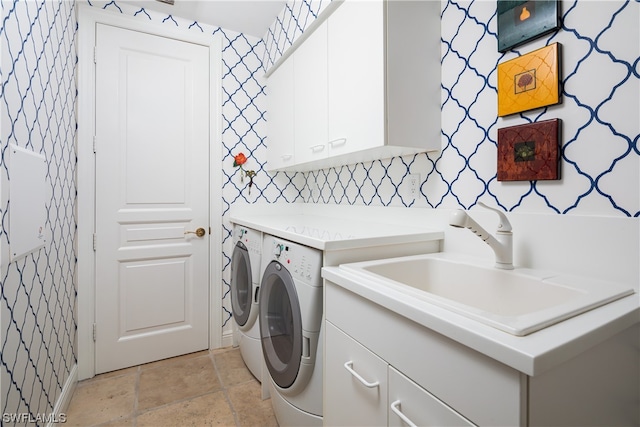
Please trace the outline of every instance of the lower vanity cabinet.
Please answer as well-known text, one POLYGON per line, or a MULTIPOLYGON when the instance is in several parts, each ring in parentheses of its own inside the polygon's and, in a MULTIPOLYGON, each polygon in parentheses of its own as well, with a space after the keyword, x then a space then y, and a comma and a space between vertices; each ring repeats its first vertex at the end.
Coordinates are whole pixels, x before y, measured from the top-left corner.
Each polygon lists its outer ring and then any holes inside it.
POLYGON ((513 369, 430 330, 325 279, 324 426, 364 425, 373 426, 399 425, 440 426, 522 426, 526 425, 526 376, 513 369))
MULTIPOLYGON (((325 311, 324 421, 327 426, 362 425, 476 426, 568 427, 587 425, 640 426, 638 378, 640 374, 640 323, 636 323, 593 347, 552 368, 530 376, 419 324, 337 284, 324 279, 325 311)), ((363 287, 362 292, 376 299, 374 294, 363 287)))
POLYGON ((324 409, 324 424, 328 426, 413 426, 474 426, 469 421, 405 376, 392 366, 342 331, 330 322, 326 322, 325 382, 324 409))

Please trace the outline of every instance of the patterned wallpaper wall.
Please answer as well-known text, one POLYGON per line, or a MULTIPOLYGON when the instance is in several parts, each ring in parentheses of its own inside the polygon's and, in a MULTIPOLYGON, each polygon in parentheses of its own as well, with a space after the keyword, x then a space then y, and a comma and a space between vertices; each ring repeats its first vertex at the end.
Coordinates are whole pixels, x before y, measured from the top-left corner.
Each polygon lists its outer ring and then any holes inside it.
MULTIPOLYGON (((443 0, 441 17, 442 105, 442 151, 299 173, 277 173, 274 178, 262 171, 256 190, 249 195, 238 187, 236 175, 224 188, 225 207, 234 201, 307 202, 330 204, 393 206, 431 208, 472 208, 479 200, 510 212, 633 217, 640 216, 640 54, 640 0, 560 0, 562 29, 504 54, 497 52, 496 1, 463 1, 443 0), (564 103, 502 118, 497 117, 496 66, 500 63, 555 42, 563 44, 562 75, 564 103), (496 174, 497 128, 545 120, 559 117, 563 122, 561 157, 561 181, 498 182, 496 174), (417 197, 409 196, 408 183, 410 174, 420 175, 420 191, 417 197)), ((326 7, 330 0, 290 0, 264 37, 263 67, 268 70, 326 7)), ((254 149, 246 141, 239 145, 252 153, 254 163, 262 170, 268 140, 262 140, 254 149)), ((231 250, 228 237, 224 247, 225 277, 227 282, 231 250)), ((231 317, 226 298, 224 315, 231 317)))
POLYGON ((279 15, 263 37, 266 48, 263 58, 263 65, 266 71, 273 66, 276 62, 319 15, 332 0, 289 0, 279 15))
MULTIPOLYGON (((450 1, 442 2, 442 152, 395 158, 305 173, 304 201, 321 203, 446 208, 470 208, 480 200, 508 211, 638 217, 640 213, 640 151, 639 147, 640 39, 638 28, 640 2, 636 1, 561 1, 562 29, 504 54, 497 52, 497 28, 496 5, 494 1, 450 1), (563 104, 501 118, 497 117, 496 64, 555 42, 563 44, 563 104), (498 182, 496 178, 497 128, 545 120, 558 117, 563 120, 561 181, 498 182), (408 174, 420 174, 421 182, 419 198, 407 197, 408 174)), ((273 25, 266 39, 268 65, 285 50, 281 41, 292 39, 300 33, 298 26, 287 24, 294 19, 279 19, 273 25)), ((292 1, 288 9, 303 11, 299 19, 307 23, 306 9, 298 6, 301 2, 292 1)))
POLYGON ((0 65, 0 150, 1 197, 0 210, 1 221, 0 236, 1 258, 0 271, 1 289, 0 302, 0 397, 3 424, 28 425, 28 415, 46 425, 46 416, 51 413, 76 361, 76 291, 74 276, 77 256, 74 245, 76 222, 75 212, 76 192, 75 174, 76 164, 75 146, 76 124, 75 116, 76 88, 76 20, 74 2, 41 0, 24 1, 2 1, 2 25, 0 29, 1 60, 0 65), (45 247, 13 262, 9 262, 9 246, 10 242, 8 210, 11 202, 9 187, 12 171, 9 161, 9 143, 45 155, 47 166, 46 183, 51 196, 46 205, 47 218, 45 234, 47 241, 45 247), (17 419, 5 418, 5 414, 23 416, 17 419))
MULTIPOLYGON (((267 146, 265 101, 268 90, 263 75, 328 4, 329 0, 291 0, 262 40, 225 30, 108 1, 99 7, 181 29, 209 34, 223 33, 223 138, 222 155, 223 188, 219 189, 225 215, 232 204, 240 202, 292 203, 309 201, 339 204, 414 206, 444 208, 473 206, 480 199, 511 211, 612 216, 639 216, 640 194, 639 108, 640 74, 638 21, 640 5, 639 1, 562 1, 563 30, 503 55, 496 51, 495 1, 443 2, 442 22, 443 106, 443 151, 301 173, 268 174, 264 170, 267 146), (495 64, 557 40, 564 45, 564 104, 504 118, 496 118, 495 64), (500 183, 495 178, 496 130, 505 126, 560 117, 564 122, 561 181, 500 183), (239 170, 233 167, 233 156, 241 152, 248 156, 246 167, 257 171, 250 195, 247 181, 241 182, 239 170), (420 196, 414 200, 405 194, 408 173, 421 174, 420 196)), ((2 411, 49 412, 53 407, 76 359, 75 223, 75 181, 76 21, 73 1, 21 0, 2 1, 0 129, 1 167, 0 231, 2 292, 0 296, 1 388, 2 411), (45 154, 52 197, 48 204, 48 243, 45 249, 13 263, 8 263, 8 220, 10 165, 5 161, 9 142, 45 154)), ((232 248, 230 224, 223 222, 224 333, 231 329, 228 283, 232 248)))

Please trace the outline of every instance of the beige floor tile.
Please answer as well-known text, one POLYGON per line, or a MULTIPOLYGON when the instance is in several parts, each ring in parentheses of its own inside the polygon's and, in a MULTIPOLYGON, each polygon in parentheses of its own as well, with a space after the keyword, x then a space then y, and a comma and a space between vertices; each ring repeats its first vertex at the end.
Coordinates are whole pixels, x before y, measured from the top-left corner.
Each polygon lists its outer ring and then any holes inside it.
POLYGON ((189 400, 165 406, 142 414, 137 417, 137 427, 151 427, 174 426, 186 427, 191 426, 195 427, 206 426, 235 426, 235 419, 223 392, 219 391, 189 400))
POLYGON ((250 426, 277 427, 278 425, 275 415, 272 408, 270 399, 262 400, 261 395, 261 384, 256 380, 252 380, 226 389, 232 406, 236 412, 239 423, 239 426, 250 426))
POLYGON ((213 355, 215 364, 219 375, 223 385, 227 387, 253 380, 255 379, 244 363, 239 349, 235 349, 233 350, 224 352, 213 355))
POLYGON ((171 358, 161 360, 144 364, 140 366, 142 370, 152 369, 156 368, 160 366, 164 366, 168 364, 172 364, 177 362, 181 362, 185 360, 196 358, 204 356, 209 355, 209 350, 204 350, 202 351, 196 352, 183 355, 171 358))
POLYGON ((220 383, 216 374, 211 358, 207 352, 205 356, 193 358, 185 358, 175 362, 161 365, 153 369, 143 369, 140 374, 138 397, 138 407, 140 411, 216 391, 221 389, 220 383))
POLYGON ((116 419, 123 419, 132 415, 134 408, 136 375, 124 375, 116 377, 96 380, 90 380, 77 386, 66 414, 67 418, 66 426, 89 426, 102 423, 116 419))
POLYGON ((134 427, 136 426, 135 422, 136 419, 137 418, 133 417, 131 418, 114 420, 103 424, 100 424, 99 427, 134 427))
POLYGON ((261 401, 260 383, 255 380, 243 362, 238 348, 227 348, 200 352, 99 375, 94 378, 79 382, 67 412, 67 426, 98 427, 187 426, 278 426, 269 400, 261 401), (136 410, 136 396, 138 402, 136 410))
POLYGON ((135 367, 126 368, 97 375, 93 378, 86 381, 96 381, 104 379, 109 378, 125 375, 134 375, 138 372, 139 368, 138 366, 133 366, 135 367))
POLYGON ((214 355, 217 354, 225 353, 226 352, 239 350, 239 348, 237 347, 224 347, 222 348, 214 349, 210 350, 210 353, 214 355))

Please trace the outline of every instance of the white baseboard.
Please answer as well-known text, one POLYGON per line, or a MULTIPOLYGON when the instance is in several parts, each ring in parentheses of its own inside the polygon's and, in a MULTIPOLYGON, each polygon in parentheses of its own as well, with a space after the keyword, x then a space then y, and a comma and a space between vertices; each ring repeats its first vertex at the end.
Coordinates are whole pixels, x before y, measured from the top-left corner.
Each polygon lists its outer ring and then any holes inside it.
POLYGON ((222 338, 222 348, 234 346, 234 342, 233 333, 232 331, 227 331, 229 332, 224 332, 222 338))
MULTIPOLYGON (((62 392, 57 401, 53 410, 54 418, 58 420, 66 419, 66 413, 77 385, 78 379, 78 367, 75 363, 72 368, 69 376, 63 387, 62 392), (65 414, 64 417, 60 414, 65 414)), ((47 427, 55 427, 58 423, 50 421, 47 425, 47 427)))

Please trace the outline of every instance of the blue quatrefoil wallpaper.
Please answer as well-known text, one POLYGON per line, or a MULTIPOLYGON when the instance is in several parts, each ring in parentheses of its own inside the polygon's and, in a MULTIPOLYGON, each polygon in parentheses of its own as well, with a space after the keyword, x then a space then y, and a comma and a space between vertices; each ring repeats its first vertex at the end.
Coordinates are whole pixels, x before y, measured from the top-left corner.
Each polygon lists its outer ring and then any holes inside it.
MULTIPOLYGON (((442 151, 300 173, 266 173, 268 80, 263 76, 323 10, 330 0, 290 0, 262 39, 112 1, 79 1, 117 14, 125 14, 187 32, 223 35, 222 118, 222 165, 211 165, 222 171, 223 217, 235 202, 290 203, 314 202, 329 204, 419 207, 424 208, 471 208, 479 201, 515 212, 566 215, 587 215, 637 218, 640 214, 640 33, 640 1, 561 0, 561 29, 502 54, 497 51, 496 1, 463 1, 445 0, 441 1, 442 127, 442 151), (496 66, 502 62, 555 42, 562 43, 562 103, 502 118, 497 117, 496 66), (552 119, 562 119, 561 180, 554 181, 497 182, 496 174, 497 130, 503 127, 552 119), (257 171, 250 194, 233 163, 233 156, 242 151, 248 156, 247 168, 257 171), (418 197, 407 197, 408 175, 420 175, 418 197)), ((64 0, 3 0, 0 33, 0 174, 0 234, 2 291, 0 295, 0 402, 3 412, 41 414, 52 412, 77 361, 77 303, 76 196, 77 36, 76 2, 64 0), (8 191, 11 173, 7 149, 10 143, 45 155, 50 200, 47 204, 46 247, 14 262, 8 262, 9 235, 8 210, 12 199, 8 191)), ((232 249, 231 227, 226 219, 223 224, 222 264, 225 290, 221 303, 225 335, 231 332, 229 274, 232 249)))

